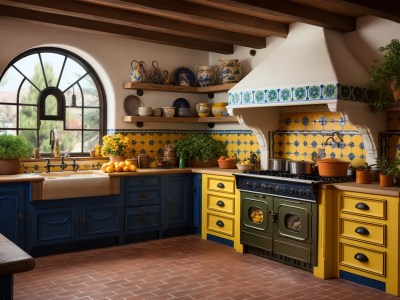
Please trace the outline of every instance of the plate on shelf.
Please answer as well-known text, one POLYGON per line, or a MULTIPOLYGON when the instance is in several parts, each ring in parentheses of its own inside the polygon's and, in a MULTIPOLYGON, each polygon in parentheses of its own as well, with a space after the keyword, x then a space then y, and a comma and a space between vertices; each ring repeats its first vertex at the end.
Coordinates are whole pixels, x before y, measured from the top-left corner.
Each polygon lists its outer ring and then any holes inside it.
POLYGON ((130 116, 137 116, 138 114, 138 107, 142 106, 141 105, 141 101, 138 97, 133 95, 128 95, 124 100, 124 109, 127 115, 130 116))
POLYGON ((173 106, 176 108, 190 108, 190 105, 188 101, 184 98, 179 98, 174 101, 173 106))
POLYGON ((182 77, 186 79, 189 82, 190 86, 195 86, 196 80, 194 73, 189 69, 184 67, 180 67, 182 68, 178 68, 175 72, 175 84, 179 86, 180 85, 180 81, 182 77))

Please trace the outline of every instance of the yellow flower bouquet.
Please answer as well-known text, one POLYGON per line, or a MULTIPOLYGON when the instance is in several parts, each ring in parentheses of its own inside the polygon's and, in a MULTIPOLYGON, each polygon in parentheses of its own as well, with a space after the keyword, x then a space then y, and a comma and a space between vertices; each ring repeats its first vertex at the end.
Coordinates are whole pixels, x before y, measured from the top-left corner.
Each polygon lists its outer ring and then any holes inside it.
POLYGON ((103 139, 103 145, 101 149, 101 155, 105 157, 110 156, 124 156, 129 159, 132 155, 133 147, 128 137, 120 133, 119 133, 115 135, 109 135, 103 136, 102 141, 103 139))

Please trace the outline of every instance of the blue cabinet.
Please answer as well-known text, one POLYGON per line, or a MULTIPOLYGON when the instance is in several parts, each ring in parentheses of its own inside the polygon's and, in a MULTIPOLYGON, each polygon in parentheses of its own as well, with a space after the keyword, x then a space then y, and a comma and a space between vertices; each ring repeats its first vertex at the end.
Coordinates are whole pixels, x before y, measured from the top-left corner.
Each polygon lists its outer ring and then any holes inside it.
POLYGON ((202 219, 201 211, 202 189, 202 175, 200 174, 193 174, 193 221, 194 233, 199 234, 201 234, 201 217, 202 219))
POLYGON ((161 205, 162 215, 162 232, 161 236, 164 237, 185 234, 192 233, 193 211, 192 179, 191 174, 174 174, 172 175, 164 175, 161 177, 162 197, 161 205))
POLYGON ((122 201, 119 195, 113 195, 109 196, 104 196, 84 198, 38 201, 34 201, 30 203, 30 237, 28 251, 38 248, 40 253, 40 248, 52 246, 72 245, 81 242, 111 238, 115 238, 115 244, 122 239, 122 201))
POLYGON ((28 182, 24 183, 8 183, 0 184, 0 232, 10 240, 21 248, 25 250, 25 204, 30 198, 31 183, 28 182))

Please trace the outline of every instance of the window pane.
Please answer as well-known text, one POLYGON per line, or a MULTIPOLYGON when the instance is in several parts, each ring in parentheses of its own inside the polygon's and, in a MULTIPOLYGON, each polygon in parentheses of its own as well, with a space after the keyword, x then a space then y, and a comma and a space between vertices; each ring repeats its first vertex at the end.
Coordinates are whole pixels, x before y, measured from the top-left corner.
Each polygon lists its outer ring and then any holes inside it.
POLYGON ((9 134, 16 135, 16 130, 0 130, 0 134, 9 134))
POLYGON ((66 129, 82 129, 82 109, 80 108, 67 108, 66 111, 66 121, 65 123, 66 129))
POLYGON ((57 111, 58 103, 56 97, 52 95, 48 95, 45 100, 45 115, 48 116, 55 116, 57 115, 57 111))
POLYGON ((2 78, 1 82, 0 83, 0 102, 12 103, 16 103, 17 99, 17 94, 19 86, 23 78, 20 73, 19 73, 13 68, 9 68, 2 78))
POLYGON ((75 96, 75 100, 76 106, 81 107, 82 105, 82 94, 79 86, 77 85, 75 85, 69 89, 64 93, 66 101, 66 106, 72 106, 72 99, 73 93, 75 96))
POLYGON ((16 105, 12 105, 0 104, 0 127, 5 128, 16 128, 17 126, 16 119, 17 121, 17 107, 16 105))
POLYGON ((61 142, 61 150, 68 153, 71 152, 82 152, 82 146, 81 142, 82 140, 82 132, 80 131, 64 131, 64 133, 61 142))
POLYGON ((43 70, 40 63, 38 54, 33 54, 28 56, 21 59, 15 63, 15 65, 35 86, 41 90, 46 87, 46 85, 44 81, 43 70))
POLYGON ((45 71, 46 77, 48 84, 48 86, 56 87, 59 77, 60 76, 62 67, 65 57, 66 56, 54 53, 42 53, 41 55, 43 63, 45 66, 45 71), (51 66, 51 68, 47 68, 46 66, 51 66))
POLYGON ((75 82, 87 72, 77 63, 69 58, 68 58, 65 65, 63 73, 62 73, 59 87, 62 91, 66 90, 69 86, 75 82))
POLYGON ((99 129, 100 127, 100 118, 99 109, 95 109, 87 108, 85 109, 84 110, 84 128, 87 129, 99 129))
POLYGON ((99 138, 99 132, 97 131, 84 131, 84 147, 83 152, 89 152, 89 151, 94 149, 94 146, 98 144, 99 138))
POLYGON ((19 133, 20 136, 24 136, 31 144, 36 146, 36 130, 20 130, 19 133))
MULTIPOLYGON (((20 108, 19 117, 19 127, 22 128, 31 128, 36 129, 37 127, 37 106, 22 106, 21 104, 20 108)), ((36 140, 35 143, 36 145, 36 140)))
POLYGON ((38 104, 38 102, 37 100, 39 95, 39 91, 28 81, 26 79, 21 88, 19 97, 19 102, 25 104, 38 104))
POLYGON ((83 91, 84 97, 84 105, 86 106, 90 106, 99 107, 99 97, 97 88, 93 80, 90 76, 85 76, 80 82, 83 91))
POLYGON ((44 153, 50 153, 51 148, 50 141, 50 131, 54 128, 56 140, 58 138, 62 138, 63 128, 63 122, 61 121, 47 120, 42 120, 41 123, 39 133, 39 147, 41 152, 44 153))

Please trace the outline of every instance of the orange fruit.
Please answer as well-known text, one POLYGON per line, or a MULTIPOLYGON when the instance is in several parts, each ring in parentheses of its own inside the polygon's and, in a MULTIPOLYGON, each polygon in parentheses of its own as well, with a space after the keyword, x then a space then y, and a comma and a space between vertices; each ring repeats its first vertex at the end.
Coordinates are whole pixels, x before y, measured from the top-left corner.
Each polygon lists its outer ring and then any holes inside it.
POLYGON ((132 162, 130 161, 125 161, 126 166, 128 166, 128 167, 132 165, 132 162))
POLYGON ((123 168, 124 166, 125 168, 126 164, 124 161, 120 161, 122 162, 119 162, 119 166, 123 168))
POLYGON ((119 165, 115 167, 115 171, 118 172, 122 172, 123 171, 123 167, 119 165))
POLYGON ((109 173, 113 173, 115 171, 114 167, 110 166, 106 168, 106 172, 109 173))
POLYGON ((107 164, 103 164, 101 167, 101 171, 106 172, 106 168, 109 166, 107 164))
POLYGON ((135 172, 137 169, 135 165, 130 165, 129 169, 131 170, 129 171, 135 172))
POLYGON ((131 169, 127 166, 123 167, 123 169, 124 172, 129 172, 130 170, 131 169))

